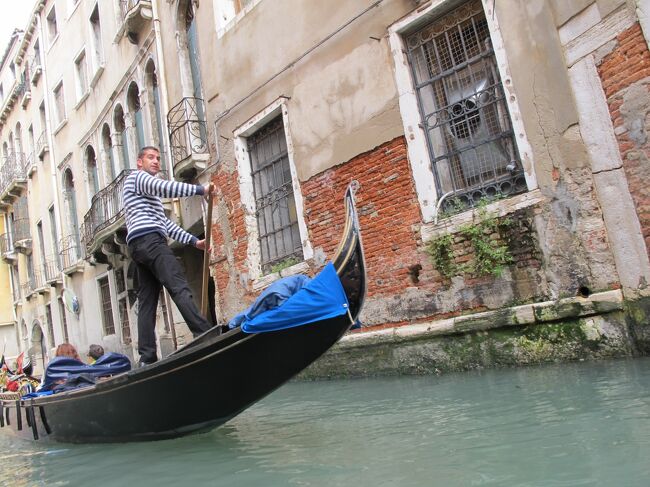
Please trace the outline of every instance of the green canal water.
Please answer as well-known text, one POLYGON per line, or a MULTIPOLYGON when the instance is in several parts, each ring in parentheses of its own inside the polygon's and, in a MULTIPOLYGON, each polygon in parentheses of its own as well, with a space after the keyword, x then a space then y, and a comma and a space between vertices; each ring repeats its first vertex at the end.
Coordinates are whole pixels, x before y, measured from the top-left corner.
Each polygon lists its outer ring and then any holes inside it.
POLYGON ((0 434, 0 485, 15 486, 351 486, 355 487, 396 486, 650 486, 650 359, 635 360, 579 363, 423 377, 408 377, 287 384, 221 428, 205 434, 174 440, 149 443, 106 445, 70 445, 30 442, 0 434))

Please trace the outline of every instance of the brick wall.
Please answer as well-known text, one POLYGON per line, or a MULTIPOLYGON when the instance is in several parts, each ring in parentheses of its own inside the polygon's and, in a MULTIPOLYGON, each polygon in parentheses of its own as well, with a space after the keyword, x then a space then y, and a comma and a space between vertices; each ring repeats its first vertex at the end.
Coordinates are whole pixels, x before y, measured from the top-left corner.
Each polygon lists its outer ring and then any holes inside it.
POLYGON ((638 23, 617 36, 617 43, 613 51, 603 58, 598 67, 599 74, 606 97, 630 190, 641 225, 646 247, 650 250, 650 173, 650 147, 647 134, 650 123, 650 51, 638 23))
MULTIPOLYGON (((212 237, 212 252, 213 274, 221 303, 220 308, 229 312, 232 304, 223 302, 231 295, 227 288, 238 284, 237 276, 249 272, 246 265, 248 242, 248 237, 244 220, 244 211, 241 203, 237 172, 229 172, 221 170, 213 176, 212 181, 216 184, 217 190, 215 197, 213 212, 212 237), (220 214, 220 208, 224 208, 225 216, 220 214)), ((240 295, 235 299, 245 301, 245 296, 249 290, 244 286, 239 286, 240 295)), ((235 304, 236 309, 244 306, 235 304)))
MULTIPOLYGON (((368 288, 367 310, 371 310, 378 305, 393 309, 390 313, 376 313, 371 317, 366 316, 366 322, 374 326, 404 324, 419 320, 445 317, 471 310, 493 309, 501 289, 508 288, 503 294, 502 305, 514 300, 527 300, 541 295, 538 277, 541 259, 532 223, 535 209, 530 207, 510 215, 511 222, 507 235, 494 237, 505 239, 514 260, 506 277, 477 276, 466 273, 460 276, 466 299, 458 295, 458 289, 452 289, 451 281, 436 270, 421 240, 421 215, 408 159, 405 138, 399 137, 301 183, 309 238, 316 255, 333 256, 340 239, 345 217, 343 198, 346 186, 354 179, 360 183, 357 200, 367 268, 368 288), (390 305, 391 300, 401 301, 398 309, 390 305), (408 299, 400 299, 407 293, 408 299)), ((246 261, 248 244, 236 173, 219 172, 213 179, 218 186, 217 204, 227 209, 228 217, 223 219, 215 213, 213 228, 213 269, 222 306, 228 319, 254 298, 249 281, 240 278, 249 272, 246 261)), ((454 252, 458 264, 473 259, 473 248, 467 240, 455 235, 454 252)), ((312 271, 317 271, 312 261, 312 271)))
POLYGON ((400 137, 310 179, 301 186, 305 200, 305 212, 312 245, 323 250, 327 256, 332 256, 339 241, 344 222, 343 194, 348 184, 355 179, 361 184, 357 197, 369 282, 368 295, 400 293, 406 286, 412 285, 410 266, 418 264, 420 259, 417 252, 418 234, 417 227, 421 218, 407 157, 405 139, 400 137))

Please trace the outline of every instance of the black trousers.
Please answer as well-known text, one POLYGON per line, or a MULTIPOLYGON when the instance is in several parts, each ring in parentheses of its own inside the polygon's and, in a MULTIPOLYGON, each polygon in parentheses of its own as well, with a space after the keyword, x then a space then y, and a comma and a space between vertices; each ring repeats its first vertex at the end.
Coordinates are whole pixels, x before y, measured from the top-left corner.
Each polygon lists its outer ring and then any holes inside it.
POLYGON ((208 330, 211 326, 207 320, 201 315, 193 300, 193 296, 181 267, 168 245, 165 237, 158 233, 151 233, 135 239, 129 243, 129 248, 132 259, 136 262, 138 273, 138 351, 140 355, 140 362, 151 363, 157 360, 156 348, 155 325, 156 313, 161 286, 166 288, 194 336, 198 335, 208 330))

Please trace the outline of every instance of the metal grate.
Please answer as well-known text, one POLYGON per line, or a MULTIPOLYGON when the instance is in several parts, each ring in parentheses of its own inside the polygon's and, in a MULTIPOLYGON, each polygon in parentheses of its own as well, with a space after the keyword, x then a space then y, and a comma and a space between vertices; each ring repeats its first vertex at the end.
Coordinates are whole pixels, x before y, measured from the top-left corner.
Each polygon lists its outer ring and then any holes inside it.
POLYGON ((514 137, 487 25, 480 1, 471 1, 421 29, 405 39, 414 77, 420 111, 436 179, 439 195, 454 195, 442 203, 442 208, 473 206, 478 200, 526 191, 525 180, 514 141, 514 137))
POLYGON ((104 335, 110 335, 115 334, 115 328, 112 311, 112 307, 110 289, 108 277, 103 277, 98 280, 98 283, 100 291, 101 307, 104 329, 104 335))
POLYGON ((274 265, 292 261, 302 261, 303 257, 301 240, 299 230, 284 128, 282 118, 278 117, 250 137, 248 141, 256 206, 256 216, 258 225, 262 267, 264 273, 271 272, 274 265))
POLYGON ((81 240, 87 254, 89 253, 94 244, 95 239, 98 234, 115 223, 124 216, 123 193, 123 189, 124 183, 129 174, 136 170, 127 169, 120 172, 116 179, 93 196, 91 206, 89 210, 84 216, 81 232, 82 235, 81 240))
POLYGON ((167 117, 172 159, 175 166, 194 154, 209 154, 207 135, 207 124, 205 116, 204 103, 203 99, 192 97, 185 97, 176 105, 169 110, 167 117))
POLYGON ((59 241, 59 260, 61 263, 62 270, 66 271, 77 265, 82 258, 79 245, 77 243, 78 236, 74 235, 70 235, 63 238, 59 241))

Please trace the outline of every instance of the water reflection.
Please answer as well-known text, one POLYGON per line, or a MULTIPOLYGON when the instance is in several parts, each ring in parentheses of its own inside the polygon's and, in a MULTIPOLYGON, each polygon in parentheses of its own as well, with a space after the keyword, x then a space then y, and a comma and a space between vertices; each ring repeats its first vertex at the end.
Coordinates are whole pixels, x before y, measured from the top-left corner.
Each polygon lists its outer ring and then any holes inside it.
POLYGON ((520 486, 647 485, 650 467, 650 359, 560 365, 448 375, 440 377, 412 377, 289 384, 221 428, 207 434, 151 443, 108 445, 68 445, 36 443, 0 436, 0 483, 16 486, 55 485, 174 485, 257 486, 285 485, 330 486, 515 485, 520 486))

